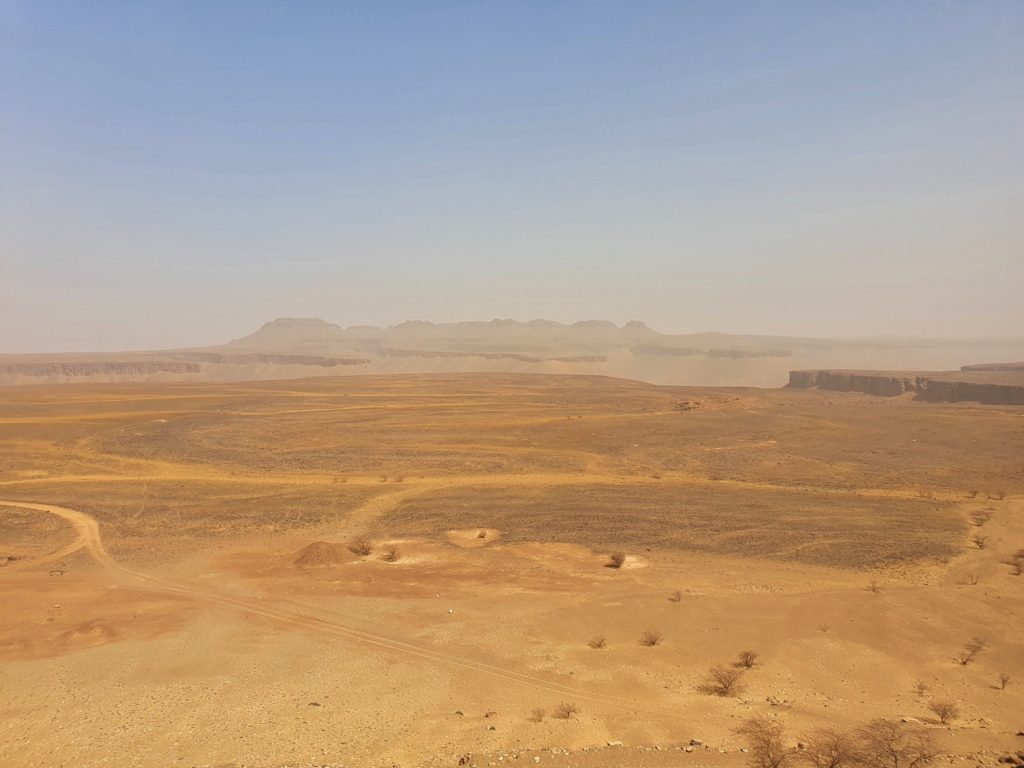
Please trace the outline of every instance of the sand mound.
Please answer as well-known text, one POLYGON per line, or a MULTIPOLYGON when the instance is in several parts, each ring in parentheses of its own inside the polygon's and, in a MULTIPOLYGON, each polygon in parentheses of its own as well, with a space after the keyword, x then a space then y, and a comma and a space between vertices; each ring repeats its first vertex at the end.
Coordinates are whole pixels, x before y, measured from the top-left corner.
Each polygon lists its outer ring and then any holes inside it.
POLYGON ((92 620, 80 624, 63 632, 61 638, 65 644, 76 646, 86 645, 87 646, 100 645, 117 639, 119 633, 108 623, 101 620, 92 620))
POLYGON ((301 549, 293 562, 297 566, 305 568, 334 566, 351 560, 352 556, 345 544, 316 541, 301 549))

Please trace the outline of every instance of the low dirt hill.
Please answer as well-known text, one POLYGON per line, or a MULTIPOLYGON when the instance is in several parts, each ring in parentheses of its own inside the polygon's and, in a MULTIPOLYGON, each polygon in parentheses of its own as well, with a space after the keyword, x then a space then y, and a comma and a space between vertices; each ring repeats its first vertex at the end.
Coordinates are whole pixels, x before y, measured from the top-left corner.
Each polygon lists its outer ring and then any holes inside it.
POLYGON ((345 563, 353 559, 346 545, 339 543, 334 543, 323 541, 316 541, 302 548, 292 562, 302 568, 329 567, 345 563))

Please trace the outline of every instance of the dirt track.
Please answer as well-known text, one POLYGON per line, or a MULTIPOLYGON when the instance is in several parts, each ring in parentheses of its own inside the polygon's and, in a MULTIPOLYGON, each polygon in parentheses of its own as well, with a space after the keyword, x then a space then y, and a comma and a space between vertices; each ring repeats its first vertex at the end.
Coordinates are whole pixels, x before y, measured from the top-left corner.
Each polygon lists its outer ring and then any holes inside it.
POLYGON ((269 608, 257 602, 244 600, 191 585, 145 574, 125 567, 112 558, 104 547, 96 520, 83 512, 59 506, 0 500, 0 506, 26 508, 53 514, 71 523, 78 534, 78 539, 71 545, 43 558, 24 563, 21 567, 30 568, 54 561, 84 547, 96 562, 128 587, 138 587, 140 583, 159 592, 233 608, 289 625, 336 635, 381 649, 438 664, 452 665, 491 676, 509 683, 524 685, 553 693, 568 695, 591 703, 632 712, 673 716, 670 712, 639 703, 606 696, 550 682, 515 671, 465 659, 384 636, 372 634, 356 628, 302 613, 269 608))

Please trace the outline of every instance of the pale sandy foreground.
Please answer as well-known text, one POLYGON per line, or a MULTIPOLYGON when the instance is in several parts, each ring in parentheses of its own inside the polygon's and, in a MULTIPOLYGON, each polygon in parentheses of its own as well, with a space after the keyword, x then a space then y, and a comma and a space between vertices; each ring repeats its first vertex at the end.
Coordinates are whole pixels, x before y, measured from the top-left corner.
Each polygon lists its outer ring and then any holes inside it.
POLYGON ((734 728, 752 714, 768 713, 786 724, 793 742, 823 723, 852 729, 875 717, 915 719, 935 732, 954 764, 989 763, 1024 746, 1024 581, 1004 562, 1024 545, 1024 412, 1010 408, 929 405, 849 395, 661 388, 605 379, 470 376, 332 380, 223 386, 189 385, 24 388, 0 401, 0 766, 381 766, 454 765, 466 754, 475 765, 738 766, 746 760, 734 728), (732 664, 744 649, 761 654, 734 697, 701 692, 712 664, 732 664), (949 726, 938 725, 927 704, 937 698, 958 702, 963 714, 949 726), (985 639, 985 649, 968 665, 954 658, 974 635, 985 639), (621 570, 604 567, 613 548, 627 554, 621 570), (362 536, 371 547, 365 556, 345 546, 362 536), (653 648, 639 643, 645 629, 663 636, 653 648), (557 718, 560 704, 574 704, 578 713, 557 718))

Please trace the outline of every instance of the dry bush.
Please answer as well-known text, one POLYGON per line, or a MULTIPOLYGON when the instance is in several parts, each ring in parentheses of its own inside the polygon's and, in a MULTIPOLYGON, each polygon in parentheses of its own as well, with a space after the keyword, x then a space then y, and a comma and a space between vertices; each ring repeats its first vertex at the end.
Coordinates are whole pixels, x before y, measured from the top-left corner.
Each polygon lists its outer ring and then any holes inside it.
POLYGON ((979 492, 978 490, 973 490, 968 492, 968 495, 970 499, 974 499, 978 496, 979 492))
POLYGON ((1020 549, 1014 554, 1003 560, 1002 562, 1010 566, 1012 575, 1020 576, 1024 567, 1024 549, 1020 549))
POLYGON ((873 593, 879 593, 882 589, 881 585, 876 579, 872 579, 867 586, 867 590, 873 593))
POLYGON ((990 510, 976 510, 971 515, 971 521, 975 526, 980 527, 991 520, 992 514, 990 510))
POLYGON ((823 728, 815 731, 806 739, 804 748, 796 753, 796 757, 802 761, 810 764, 811 768, 849 768, 856 765, 858 755, 852 735, 830 728, 823 728))
POLYGON ((820 632, 824 633, 828 633, 831 629, 831 626, 828 624, 821 624, 818 628, 820 632))
POLYGON ((569 703, 563 702, 554 709, 552 716, 559 719, 570 719, 573 715, 578 714, 579 710, 577 706, 573 703, 569 703))
POLYGON ((1003 672, 998 676, 1000 690, 1005 690, 1011 679, 1009 674, 1003 672))
POLYGON ((700 688, 703 692, 724 697, 736 695, 742 690, 740 679, 745 670, 737 668, 717 665, 709 669, 707 682, 700 688))
POLYGON ((979 574, 973 572, 968 574, 966 578, 968 584, 973 585, 978 585, 980 578, 979 574))
POLYGON ((370 541, 366 539, 356 539, 349 543, 348 546, 349 551, 360 556, 367 556, 371 554, 372 550, 372 545, 370 541))
POLYGON ((740 652, 736 666, 747 669, 751 669, 756 665, 759 655, 757 652, 748 650, 740 652))
POLYGON ((986 547, 988 539, 988 536, 979 534, 976 534, 970 538, 972 542, 979 550, 984 550, 986 547))
POLYGON ((599 635, 592 638, 588 641, 588 647, 595 649, 602 649, 606 647, 606 639, 603 635, 599 635))
POLYGON ((640 644, 646 647, 653 647, 658 645, 662 642, 663 636, 660 631, 648 629, 644 631, 641 635, 639 640, 640 644))
POLYGON ((946 700, 933 700, 928 705, 929 710, 933 712, 939 719, 940 723, 947 724, 951 721, 959 717, 960 713, 959 705, 946 700))
POLYGON ((745 740, 749 750, 750 762, 756 768, 782 768, 788 762, 791 752, 784 746, 784 728, 777 720, 765 715, 759 715, 747 720, 735 730, 736 734, 745 740))
POLYGON ((857 763, 864 768, 917 768, 933 761, 938 753, 932 732, 904 724, 878 718, 857 730, 854 735, 856 741, 857 763))
POLYGON ((920 680, 915 683, 914 689, 914 693, 918 696, 924 696, 928 692, 929 688, 927 684, 920 680))
POLYGON ((393 546, 389 546, 381 557, 383 561, 391 563, 395 562, 399 559, 399 555, 397 549, 393 546))
POLYGON ((670 595, 668 599, 672 602, 681 602, 683 594, 680 590, 674 590, 670 595))
POLYGON ((487 535, 487 531, 485 530, 479 530, 477 534, 477 538, 480 539, 486 539, 487 535))
POLYGON ((529 720, 535 723, 541 723, 546 715, 546 710, 542 708, 536 708, 532 710, 529 720))
POLYGON ((621 552, 614 552, 609 555, 606 567, 617 569, 621 568, 625 561, 625 554, 621 552))
POLYGON ((974 660, 976 656, 984 650, 987 644, 985 640, 980 638, 974 637, 964 647, 955 659, 962 665, 967 665, 974 660))

